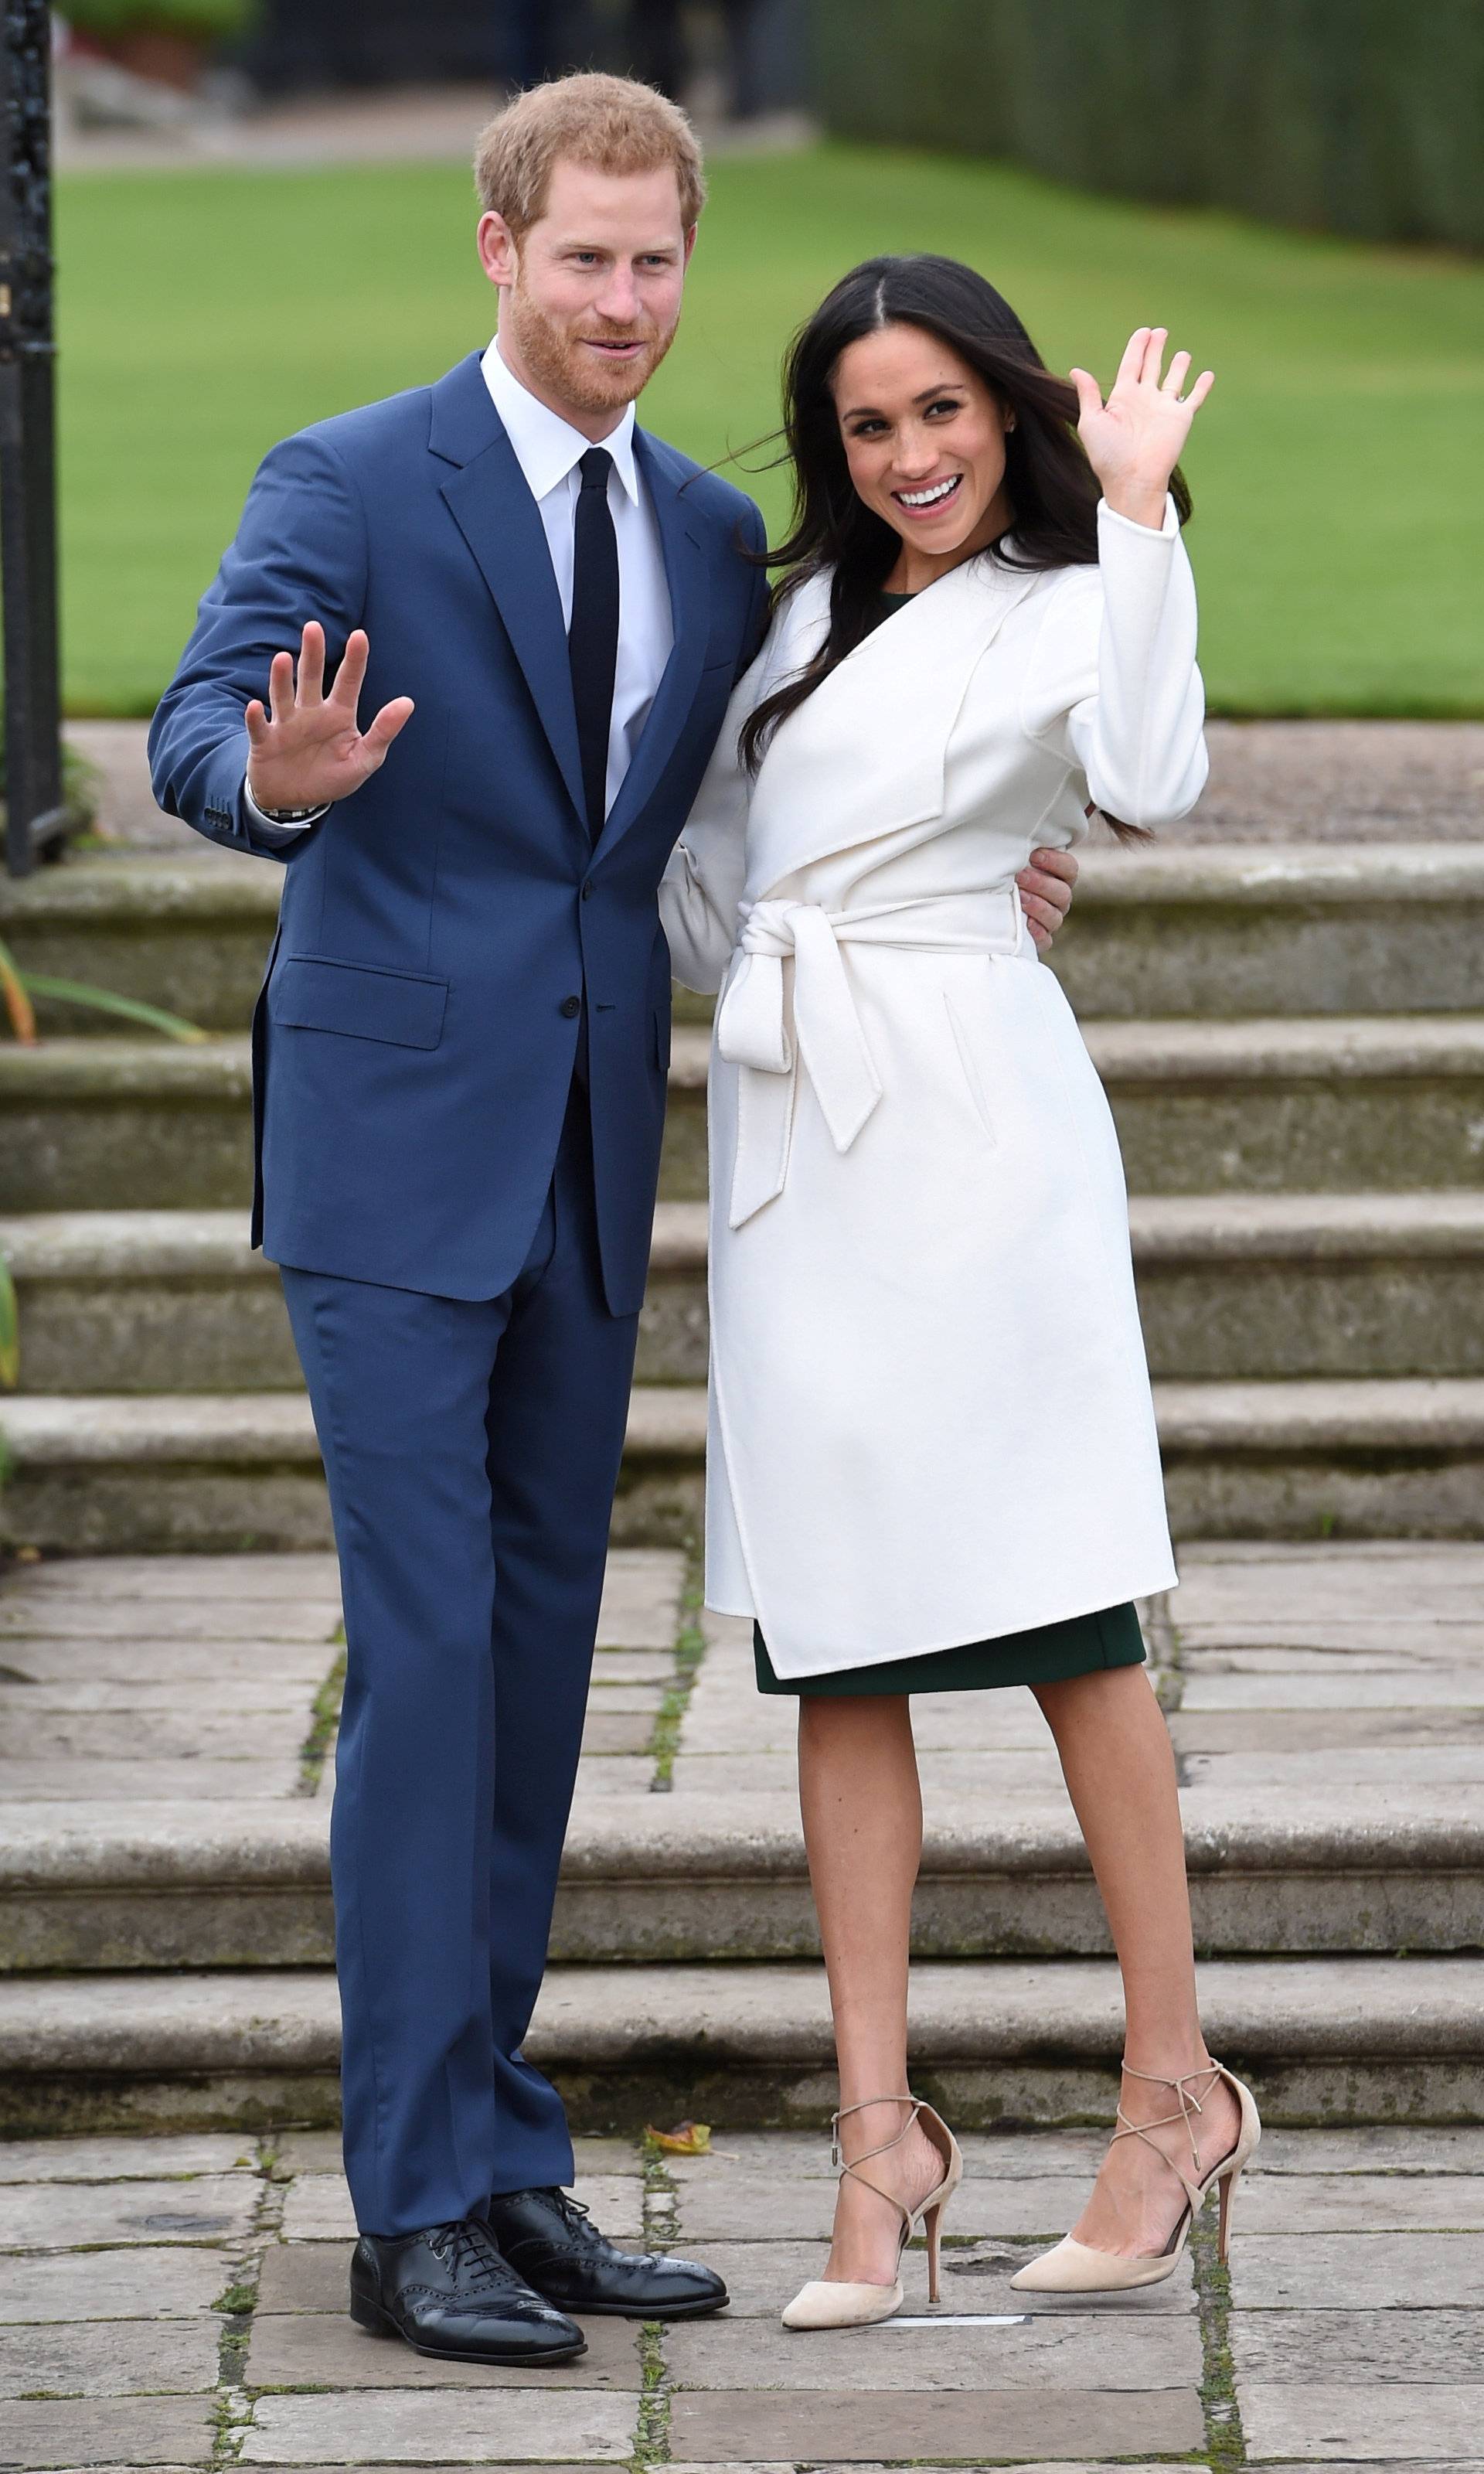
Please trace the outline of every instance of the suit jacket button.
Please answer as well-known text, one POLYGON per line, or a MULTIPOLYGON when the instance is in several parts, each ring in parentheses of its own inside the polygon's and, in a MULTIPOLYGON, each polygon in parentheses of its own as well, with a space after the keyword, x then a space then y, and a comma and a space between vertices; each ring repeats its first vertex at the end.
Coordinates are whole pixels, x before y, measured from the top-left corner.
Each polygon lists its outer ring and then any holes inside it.
POLYGON ((564 1018, 575 1019, 582 1011, 582 1000, 576 996, 570 996, 562 1002, 560 1009, 564 1018))
POLYGON ((583 884, 581 890, 581 898, 585 901, 590 899, 594 891, 594 886, 590 881, 583 884))

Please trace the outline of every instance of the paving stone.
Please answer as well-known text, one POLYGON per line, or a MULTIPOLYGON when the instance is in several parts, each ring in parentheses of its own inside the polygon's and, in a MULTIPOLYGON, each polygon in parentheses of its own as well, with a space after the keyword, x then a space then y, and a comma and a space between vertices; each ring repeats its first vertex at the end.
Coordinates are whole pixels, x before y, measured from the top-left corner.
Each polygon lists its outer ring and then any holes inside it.
POLYGON ((903 2394, 863 2393, 851 2386, 834 2390, 682 2392, 672 2402, 670 2436, 674 2459, 712 2464, 740 2458, 819 2462, 822 2438, 836 2462, 947 2458, 1024 2460, 1085 2459, 1090 2451, 1114 2456, 1139 2452, 1184 2454, 1202 2446, 1204 2427, 1197 2391, 1178 2389, 1137 2394, 1035 2389, 903 2394))
POLYGON ((0 2141, 0 2183, 43 2182, 100 2182, 123 2179, 157 2179, 180 2174, 218 2174, 256 2166, 251 2136, 208 2134, 189 2136, 134 2136, 0 2141))
POLYGON ((670 1686, 676 1673, 673 1652, 665 1650, 600 1648, 594 1661, 593 1681, 605 1688, 613 1685, 657 1686, 661 1693, 670 1686))
POLYGON ((0 2255, 0 2325, 141 2318, 164 2321, 186 2316, 209 2314, 231 2278, 232 2268, 221 2250, 184 2247, 0 2255))
POLYGON ((1232 2296, 1238 2309, 1379 2309, 1484 2308, 1484 2245, 1474 2233, 1315 2234, 1306 2238, 1259 2235, 1236 2231, 1232 2255, 1232 2296))
POLYGON ((7 1595, 17 1597, 89 1597, 110 1603, 123 1598, 183 1598, 200 1605, 218 1598, 340 1602, 339 1567, 333 1554, 267 1554, 64 1558, 18 1567, 6 1583, 7 1595))
MULTIPOLYGON (((999 2242, 964 2245, 945 2244, 943 2258, 943 2313, 1003 2316, 1181 2316, 1195 2310, 1192 2266, 1187 2253, 1168 2281, 1131 2295, 1065 2297, 1014 2292, 1009 2280, 1042 2245, 1031 2241, 1014 2244, 999 2242)), ((745 2243, 708 2242, 692 2247, 725 2279, 730 2298, 730 2318, 764 2318, 776 2327, 781 2308, 805 2281, 820 2274, 826 2255, 823 2243, 754 2242, 745 2243)), ((915 2316, 927 2312, 925 2252, 917 2245, 904 2263, 905 2309, 915 2316)))
POLYGON ((140 1602, 85 1596, 65 1597, 57 1592, 19 1601, 8 1592, 0 1598, 0 1642, 12 1637, 48 1637, 74 1639, 133 1637, 145 1630, 159 1640, 270 1641, 330 1645, 340 1617, 337 1606, 257 1599, 250 1602, 157 1600, 149 1604, 147 1625, 141 1622, 140 1602))
POLYGON ((578 2364, 521 2371, 427 2360, 401 2342, 382 2341, 358 2328, 349 2318, 341 2293, 339 2309, 330 2315, 305 2312, 267 2314, 255 2319, 245 2382, 248 2387, 377 2389, 488 2387, 570 2388, 579 2376, 585 2389, 639 2389, 642 2380, 638 2329, 624 2320, 599 2318, 584 2324, 588 2348, 578 2364))
POLYGON ((66 2185, 13 2185, 0 2188, 0 2249, 55 2251, 79 2244, 156 2244, 167 2241, 214 2242, 245 2234, 251 2227, 257 2193, 255 2178, 247 2173, 235 2173, 175 2181, 133 2181, 100 2187, 66 2185))
POLYGON ((1341 2459, 1372 2462, 1418 2457, 1466 2459, 1477 2457, 1484 2415, 1484 2384, 1392 2386, 1355 2381, 1341 2385, 1294 2386, 1240 2383, 1238 2396, 1249 2463, 1295 2456, 1323 2461, 1341 2459))
MULTIPOLYGON (((1056 1757, 1050 1750, 1017 1754, 982 1754, 922 1753, 919 1764, 924 1792, 972 1791, 989 1800, 1029 1794, 1044 1800, 1065 1788, 1056 1757)), ((690 1754, 682 1750, 674 1764, 673 1786, 677 1794, 793 1793, 797 1788, 797 1763, 792 1754, 690 1754)), ((1479 1775, 1484 1780, 1484 1753, 1480 1753, 1479 1775)))
POLYGON ((655 1761, 650 1756, 598 1755, 589 1753, 580 1761, 575 1802, 594 1794, 629 1794, 649 1792, 655 1776, 655 1761))
POLYGON ((585 1723, 582 1747, 584 1758, 607 1755, 643 1755, 650 1744, 654 1731, 654 1711, 638 1714, 610 1714, 604 1705, 604 1696, 595 1693, 589 1701, 585 1723))
POLYGON ((1317 2310, 1236 2311, 1232 2316, 1231 2344, 1238 2380, 1265 2384, 1333 2384, 1342 2380, 1411 2384, 1457 2384, 1478 2376, 1484 2365, 1484 2310, 1437 2309, 1382 2311, 1317 2310))
POLYGON ((1334 1748, 1322 1752, 1246 1754, 1189 1754, 1183 1760, 1183 1778, 1188 1786, 1218 1785, 1230 1795, 1267 1794, 1279 1796, 1297 1811, 1310 1796, 1347 1791, 1357 1796, 1372 1788, 1429 1790, 1444 1785, 1484 1785, 1484 1745, 1470 1745, 1455 1749, 1440 1746, 1406 1748, 1334 1748))
POLYGON ((174 1804, 194 1801, 235 1801, 291 1796, 299 1791, 299 1766, 296 1748, 293 1756, 273 1759, 216 1760, 182 1758, 178 1760, 51 1758, 15 1760, 0 1758, 0 1802, 174 1804))
POLYGON ((0 1684, 0 1728, 9 1731, 13 1719, 42 1715, 132 1716, 153 1722, 162 1715, 214 1718, 237 1711, 250 1718, 274 1713, 281 1720, 303 1722, 318 1688, 318 1681, 291 1682, 284 1679, 218 1679, 170 1683, 124 1679, 0 1684))
POLYGON ((1342 1709, 1359 1711, 1435 1710, 1447 1712, 1484 1709, 1484 1665, 1472 1668, 1434 1668, 1387 1673, 1356 1673, 1348 1669, 1260 1678, 1249 1676, 1196 1676, 1183 1684, 1180 1713, 1252 1710, 1297 1712, 1342 1709))
POLYGON ((1484 1711, 1473 1710, 1337 1710, 1217 1711, 1172 1714, 1168 1725, 1177 1755, 1300 1755, 1304 1753, 1344 1755, 1393 1749, 1484 1747, 1484 1711))
MULTIPOLYGON (((516 2462, 614 2463, 631 2455, 637 2420, 637 2399, 616 2393, 572 2388, 566 2390, 507 2391, 496 2411, 457 2392, 381 2394, 287 2396, 260 2398, 241 2450, 241 2462, 344 2466, 348 2438, 353 2438, 355 2463, 495 2463, 516 2462)), ((580 2360, 571 2374, 581 2376, 580 2360)))
MULTIPOLYGON (((273 1762, 297 1748, 309 1728, 312 1713, 307 1697, 296 1711, 213 1713, 203 1710, 144 1712, 17 1712, 13 1704, 28 1688, 21 1686, 7 1701, 0 1693, 0 1728, 6 1747, 6 1768, 13 1777, 23 1765, 79 1761, 88 1763, 180 1760, 273 1762)), ((639 1722, 619 1720, 610 1724, 632 1726, 639 1722)))
POLYGON ((0 2464, 9 2469, 70 2469, 95 2465, 112 2468, 203 2465, 211 2461, 215 2436, 215 2408, 213 2402, 183 2397, 143 2397, 82 2402, 13 2403, 0 2406, 0 2464))
POLYGON ((221 2328, 212 2316, 158 2323, 143 2318, 0 2328, 0 2398, 35 2397, 43 2392, 88 2398, 149 2394, 201 2393, 216 2389, 221 2328))
MULTIPOLYGON (((828 2236, 834 2211, 835 2181, 814 2178, 793 2181, 736 2172, 730 2180, 686 2183, 680 2198, 679 2219, 687 2242, 755 2239, 782 2240, 828 2236)), ((967 2177, 954 2197, 944 2223, 957 2237, 1062 2235, 1080 2214, 1087 2195, 1088 2176, 1043 2177, 999 2181, 967 2177)))
POLYGON ((1468 2126, 1427 2127, 1424 2131, 1380 2124, 1333 2130, 1265 2128, 1259 2148, 1247 2169, 1250 2175, 1269 2172, 1333 2173, 1425 2171, 1429 2174, 1452 2172, 1484 2174, 1484 2128, 1468 2126))
MULTIPOLYGON (((1117 2461, 1116 2466, 1086 2461, 1057 2461, 1055 2474, 1170 2474, 1166 2464, 1137 2464, 1125 2459, 1117 2461)), ((794 2461, 706 2462, 704 2474, 799 2474, 794 2461)), ((851 2474, 895 2474, 895 2468, 851 2460, 851 2474)), ((840 2474, 840 2468, 829 2460, 809 2459, 806 2474, 840 2474)), ((913 2461, 913 2474, 955 2474, 957 2469, 913 2461)), ((699 2467, 668 2461, 664 2474, 702 2474, 699 2467)), ((1017 2464, 1017 2474, 1050 2474, 1045 2462, 1017 2464)), ((1211 2474, 1209 2466, 1185 2461, 1181 2474, 1211 2474)), ((1450 2464, 1447 2474, 1475 2474, 1475 2469, 1462 2469, 1450 2464)), ((1436 2474, 1436 2469, 1408 2469, 1408 2474, 1436 2474)), ((1366 2474, 1376 2474, 1373 2466, 1366 2474)))
POLYGON ((664 2356, 674 2383, 681 2389, 734 2390, 875 2389, 894 2391, 971 2390, 1026 2387, 1139 2391, 1198 2386, 1203 2373, 1200 2330, 1193 2317, 1135 2321, 1022 2316, 1004 2325, 962 2324, 945 2316, 925 2326, 910 2304, 902 2318, 886 2323, 863 2345, 860 2331, 818 2332, 798 2342, 762 2318, 703 2322, 667 2331, 664 2356))
MULTIPOLYGON (((287 2192, 281 2222, 286 2242, 355 2241, 356 2227, 348 2191, 341 2171, 301 2173, 287 2192)), ((590 2209, 606 2232, 619 2240, 637 2239, 642 2231, 643 2190, 639 2181, 633 2175, 608 2175, 577 2183, 575 2196, 590 2209)))
POLYGON ((1453 2231, 1484 2231, 1484 2177, 1457 2174, 1335 2174, 1307 2176, 1271 2174, 1239 2187, 1234 2215, 1246 2235, 1435 2228, 1453 2231))
POLYGON ((187 1640, 160 1642, 147 1637, 116 1640, 70 1640, 26 1637, 0 1642, 0 1667, 8 1677, 32 1679, 36 1684, 152 1680, 163 1686, 213 1684, 217 1679, 250 1685, 258 1678, 276 1694, 281 1688, 305 1688, 312 1696, 323 1683, 334 1655, 323 1642, 315 1645, 252 1641, 220 1643, 187 1640))

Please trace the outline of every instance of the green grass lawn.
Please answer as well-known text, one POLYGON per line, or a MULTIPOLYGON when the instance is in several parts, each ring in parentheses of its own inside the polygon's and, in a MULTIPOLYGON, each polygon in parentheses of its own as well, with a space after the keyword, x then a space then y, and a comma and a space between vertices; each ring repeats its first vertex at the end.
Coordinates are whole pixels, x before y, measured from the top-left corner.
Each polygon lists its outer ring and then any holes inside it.
MULTIPOLYGON (((772 428, 778 354, 791 329, 849 264, 878 250, 932 248, 970 258, 1014 301, 1054 368, 1081 360, 1108 379, 1131 327, 1162 322, 1219 376, 1188 462, 1198 510, 1190 540, 1202 590, 1204 655, 1214 707, 1233 713, 1460 715, 1484 713, 1484 267, 1437 255, 1381 251, 1085 196, 995 165, 831 146, 803 156, 719 162, 680 341, 647 400, 647 420, 697 456, 712 461, 772 428)), ((299 424, 431 376, 489 336, 492 301, 473 258, 470 183, 458 167, 399 165, 316 174, 72 176, 59 196, 65 650, 68 705, 74 713, 146 713, 167 679, 262 450, 299 424)), ((764 473, 754 483, 775 527, 784 505, 780 476, 764 473)))

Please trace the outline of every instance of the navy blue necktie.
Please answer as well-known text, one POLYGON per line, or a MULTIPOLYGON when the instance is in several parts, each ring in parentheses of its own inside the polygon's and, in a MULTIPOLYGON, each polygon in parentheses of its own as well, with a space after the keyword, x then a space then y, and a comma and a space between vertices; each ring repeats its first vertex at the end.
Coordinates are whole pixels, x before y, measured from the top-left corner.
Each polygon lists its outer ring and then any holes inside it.
POLYGON ((607 490, 613 460, 606 449, 594 447, 579 461, 582 483, 575 515, 573 590, 569 635, 569 656, 587 826, 595 844, 605 821, 608 759, 618 643, 620 602, 617 542, 607 490))

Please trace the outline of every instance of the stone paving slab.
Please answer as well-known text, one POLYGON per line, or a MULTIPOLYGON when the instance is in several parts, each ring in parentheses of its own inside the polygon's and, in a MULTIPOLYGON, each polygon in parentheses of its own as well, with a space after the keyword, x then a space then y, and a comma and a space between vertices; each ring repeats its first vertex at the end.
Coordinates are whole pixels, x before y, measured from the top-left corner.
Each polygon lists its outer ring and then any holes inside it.
POLYGON ((229 2281, 229 2271, 219 2248, 90 2248, 39 2255, 35 2252, 0 2256, 0 2326, 142 2317, 162 2325, 178 2317, 209 2314, 229 2281))
POLYGON ((211 2462, 215 2437, 215 2406, 209 2399, 140 2397, 89 2401, 14 2403, 0 2406, 0 2465, 28 2474, 29 2469, 206 2465, 211 2462))
POLYGON ((1144 2391, 1197 2387, 1202 2377, 1202 2339, 1193 2319, 1170 2316, 1146 2320, 1025 2316, 1003 2325, 964 2324, 946 2316, 924 2325, 917 2316, 886 2325, 864 2346, 858 2330, 790 2335, 770 2320, 712 2321, 673 2329, 666 2338, 665 2355, 672 2381, 679 2389, 936 2391, 1017 2389, 1144 2391))
POLYGON ((108 1760, 55 1758, 15 1760, 0 1758, 0 1803, 137 1803, 159 1806, 201 1800, 239 1801, 292 1796, 299 1790, 301 1772, 297 1751, 293 1756, 276 1758, 152 1760, 146 1758, 108 1760))
POLYGON ((214 2320, 180 2320, 159 2325, 144 2319, 0 2328, 0 2398, 36 2397, 43 2392, 89 2398, 155 2394, 201 2394, 216 2391, 221 2332, 214 2320))
POLYGON ((256 2177, 248 2172, 153 2182, 132 2179, 100 2187, 56 2184, 10 2185, 0 2190, 0 2249, 60 2251, 84 2243, 157 2244, 162 2242, 217 2242, 249 2231, 257 2200, 256 2177))
POLYGON ((272 2396, 260 2400, 241 2450, 244 2463, 344 2465, 347 2438, 353 2438, 357 2463, 612 2463, 625 2462, 632 2452, 637 2418, 637 2400, 618 2393, 572 2389, 565 2392, 503 2390, 497 2409, 483 2405, 460 2392, 357 2394, 351 2413, 345 2395, 272 2396))
MULTIPOLYGON (((827 2236, 833 2211, 833 2182, 821 2179, 793 2180, 738 2174, 724 2180, 685 2186, 678 2213, 686 2242, 694 2244, 715 2239, 785 2240, 827 2236)), ((1061 2236, 1079 2214, 1089 2176, 1018 2178, 1002 2182, 974 2178, 971 2168, 943 2221, 955 2238, 1061 2236)))
POLYGON ((1484 2381, 1471 2384, 1393 2386, 1355 2383, 1300 2387, 1239 2383, 1239 2401, 1250 2463, 1295 2456, 1316 2461, 1350 2460, 1374 2462, 1417 2457, 1467 2459, 1476 2457, 1484 2425, 1484 2381))
POLYGON ((1441 2308, 1405 2311, 1367 2310, 1290 2310, 1240 2311, 1234 2316, 1231 2341, 1237 2380, 1264 2384, 1337 2382, 1345 2378, 1390 2384, 1457 2384, 1462 2367, 1472 2365, 1484 2373, 1484 2311, 1441 2308))
POLYGON ((1484 2245, 1477 2235, 1459 2231, 1319 2234, 1302 2239, 1255 2235, 1237 2230, 1233 2243, 1231 2280, 1233 2304, 1249 2310, 1382 2309, 1405 2312, 1443 2308, 1484 2308, 1484 2245))
POLYGON ((205 2134, 0 2141, 0 2183, 104 2183, 135 2180, 157 2182, 169 2176, 221 2175, 256 2165, 252 2140, 234 2134, 205 2134))
POLYGON ((500 2369, 455 2362, 440 2363, 413 2355, 405 2345, 365 2333, 347 2318, 343 2291, 333 2313, 284 2313, 257 2316, 248 2362, 245 2384, 254 2388, 418 2390, 429 2388, 528 2388, 639 2390, 643 2378, 638 2329, 621 2320, 596 2319, 584 2323, 588 2351, 572 2364, 525 2370, 500 2369))
POLYGON ((705 2464, 735 2460, 741 2448, 755 2457, 813 2461, 823 2439, 832 2459, 844 2462, 940 2455, 972 2461, 1085 2458, 1091 2448, 1110 2456, 1151 2450, 1180 2455, 1203 2447, 1205 2429, 1197 2392, 1179 2389, 1139 2395, 1039 2389, 901 2394, 845 2388, 835 2390, 690 2392, 675 2396, 669 2432, 675 2456, 705 2464))
MULTIPOLYGON (((1194 2311, 1195 2296, 1191 2265, 1185 2260, 1169 2281, 1131 2297, 1067 2297, 1014 2292, 1009 2279, 1043 2246, 1039 2238, 1013 2244, 1005 2241, 944 2249, 942 2313, 947 2316, 968 2312, 995 2316, 1062 2316, 1074 2310, 1099 2316, 1110 2309, 1119 2316, 1179 2316, 1194 2311)), ((695 2241, 682 2233, 682 2245, 703 2255, 726 2281, 730 2298, 729 2318, 764 2319, 776 2325, 782 2307, 806 2280, 820 2275, 826 2255, 823 2242, 695 2241)), ((928 2316, 925 2254, 915 2247, 904 2264, 905 2309, 915 2316, 928 2316)))

